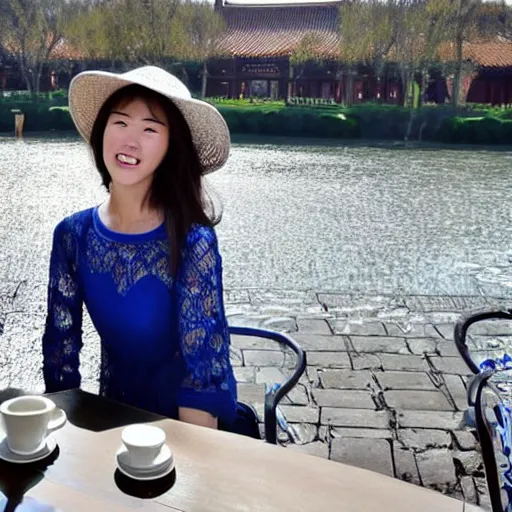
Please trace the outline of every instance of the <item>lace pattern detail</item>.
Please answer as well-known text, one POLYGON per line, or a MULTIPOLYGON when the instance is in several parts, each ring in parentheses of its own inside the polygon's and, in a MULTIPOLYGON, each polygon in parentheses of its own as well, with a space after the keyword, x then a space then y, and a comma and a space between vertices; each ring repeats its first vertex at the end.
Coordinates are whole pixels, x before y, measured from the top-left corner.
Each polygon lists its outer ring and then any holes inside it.
POLYGON ((54 230, 50 262, 50 271, 48 289, 48 310, 43 338, 43 371, 47 392, 57 391, 79 386, 81 379, 79 371, 79 353, 82 346, 82 294, 77 282, 77 247, 75 233, 77 228, 70 219, 64 219, 54 230))
POLYGON ((188 238, 187 249, 182 256, 182 266, 178 289, 179 325, 181 347, 187 366, 187 373, 182 386, 197 391, 228 391, 232 370, 229 355, 230 342, 227 323, 224 313, 222 282, 222 265, 215 234, 212 229, 201 227, 193 230, 188 238))
POLYGON ((90 270, 94 272, 111 274, 119 294, 125 296, 134 285, 142 279, 150 275, 156 277, 170 289, 172 286, 173 280, 169 273, 169 254, 167 240, 157 240, 146 242, 142 244, 129 244, 119 243, 101 238, 91 229, 87 237, 87 259, 90 270))

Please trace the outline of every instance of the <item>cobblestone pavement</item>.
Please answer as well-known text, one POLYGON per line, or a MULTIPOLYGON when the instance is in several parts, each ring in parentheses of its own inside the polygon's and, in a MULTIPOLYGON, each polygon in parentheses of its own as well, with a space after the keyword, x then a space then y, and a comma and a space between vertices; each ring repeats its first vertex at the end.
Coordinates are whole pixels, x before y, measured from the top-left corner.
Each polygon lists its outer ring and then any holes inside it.
MULTIPOLYGON (((462 312, 506 306, 508 302, 480 297, 359 297, 331 294, 302 294, 302 313, 297 301, 298 296, 248 291, 246 295, 228 295, 231 324, 259 326, 286 331, 307 351, 307 372, 282 409, 290 425, 288 433, 281 435, 281 442, 292 449, 373 470, 443 492, 490 510, 481 455, 474 431, 465 425, 462 412, 467 408, 466 386, 470 372, 458 354, 453 341, 453 327, 462 312), (285 304, 295 313, 278 316, 280 304, 285 304)), ((233 340, 234 361, 243 399, 256 403, 263 393, 262 383, 282 378, 281 372, 290 367, 290 360, 265 341, 235 336, 233 340)), ((472 338, 512 340, 512 325, 493 321, 471 333, 472 338)))
MULTIPOLYGON (((505 305, 499 301, 476 297, 371 297, 316 293, 249 290, 226 290, 226 307, 230 324, 262 327, 287 332, 307 351, 308 369, 297 386, 283 401, 281 408, 288 422, 288 432, 280 432, 280 441, 286 448, 362 467, 443 492, 490 510, 481 457, 474 432, 463 423, 463 412, 466 407, 466 385, 469 372, 456 351, 452 338, 454 323, 463 311, 505 305)), ((0 339, 3 350, 0 354, 0 388, 14 387, 42 391, 40 367, 40 342, 44 320, 46 284, 21 282, 0 283, 0 339)), ((254 404, 261 417, 265 383, 283 382, 294 364, 293 356, 272 342, 257 338, 232 336, 232 354, 241 400, 254 404)), ((85 344, 82 355, 83 388, 95 391, 99 354, 97 337, 86 314, 84 325, 85 344)), ((512 326, 499 324, 492 334, 512 336, 512 326)))

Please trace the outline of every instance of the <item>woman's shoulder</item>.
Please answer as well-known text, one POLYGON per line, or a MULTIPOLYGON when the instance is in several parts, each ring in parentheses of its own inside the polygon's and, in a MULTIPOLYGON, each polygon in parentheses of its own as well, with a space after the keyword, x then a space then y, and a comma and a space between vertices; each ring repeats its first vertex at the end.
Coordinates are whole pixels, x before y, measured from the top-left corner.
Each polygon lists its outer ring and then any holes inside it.
POLYGON ((219 251, 217 235, 213 227, 205 225, 196 224, 192 224, 185 238, 185 242, 183 245, 182 256, 184 260, 191 262, 207 261, 213 264, 221 259, 219 251))
POLYGON ((210 226, 199 224, 192 224, 188 232, 185 240, 187 249, 192 249, 198 247, 210 248, 217 246, 217 236, 214 228, 210 226))
POLYGON ((94 208, 83 209, 65 217, 58 222, 54 229, 54 236, 59 237, 70 236, 80 236, 83 232, 92 222, 94 208))

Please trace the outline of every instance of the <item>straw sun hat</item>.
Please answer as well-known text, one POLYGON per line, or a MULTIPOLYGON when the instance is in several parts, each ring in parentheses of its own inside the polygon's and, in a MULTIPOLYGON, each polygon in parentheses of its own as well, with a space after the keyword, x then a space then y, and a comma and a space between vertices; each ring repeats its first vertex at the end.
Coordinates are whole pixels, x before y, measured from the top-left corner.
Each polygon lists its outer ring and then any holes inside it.
POLYGON ((71 82, 69 89, 69 109, 73 120, 81 136, 89 143, 93 126, 97 116, 104 102, 115 92, 125 86, 132 84, 138 84, 163 95, 171 100, 182 113, 190 129, 194 145, 197 151, 204 174, 210 173, 222 167, 228 158, 230 146, 230 135, 225 121, 218 111, 210 104, 192 98, 190 93, 186 86, 175 76, 158 67, 150 66, 145 66, 120 74, 101 71, 85 71, 75 76, 71 82))

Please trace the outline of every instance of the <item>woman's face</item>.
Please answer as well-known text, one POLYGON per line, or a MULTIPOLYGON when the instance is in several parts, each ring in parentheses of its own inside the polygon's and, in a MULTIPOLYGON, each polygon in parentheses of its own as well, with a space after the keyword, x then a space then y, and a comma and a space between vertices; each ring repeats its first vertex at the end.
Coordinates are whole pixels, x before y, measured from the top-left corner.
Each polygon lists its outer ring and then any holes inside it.
POLYGON ((154 173, 167 152, 169 144, 169 122, 162 107, 157 104, 149 105, 141 99, 136 99, 113 108, 108 118, 103 137, 103 159, 114 184, 125 186, 145 185, 149 188, 154 173))

